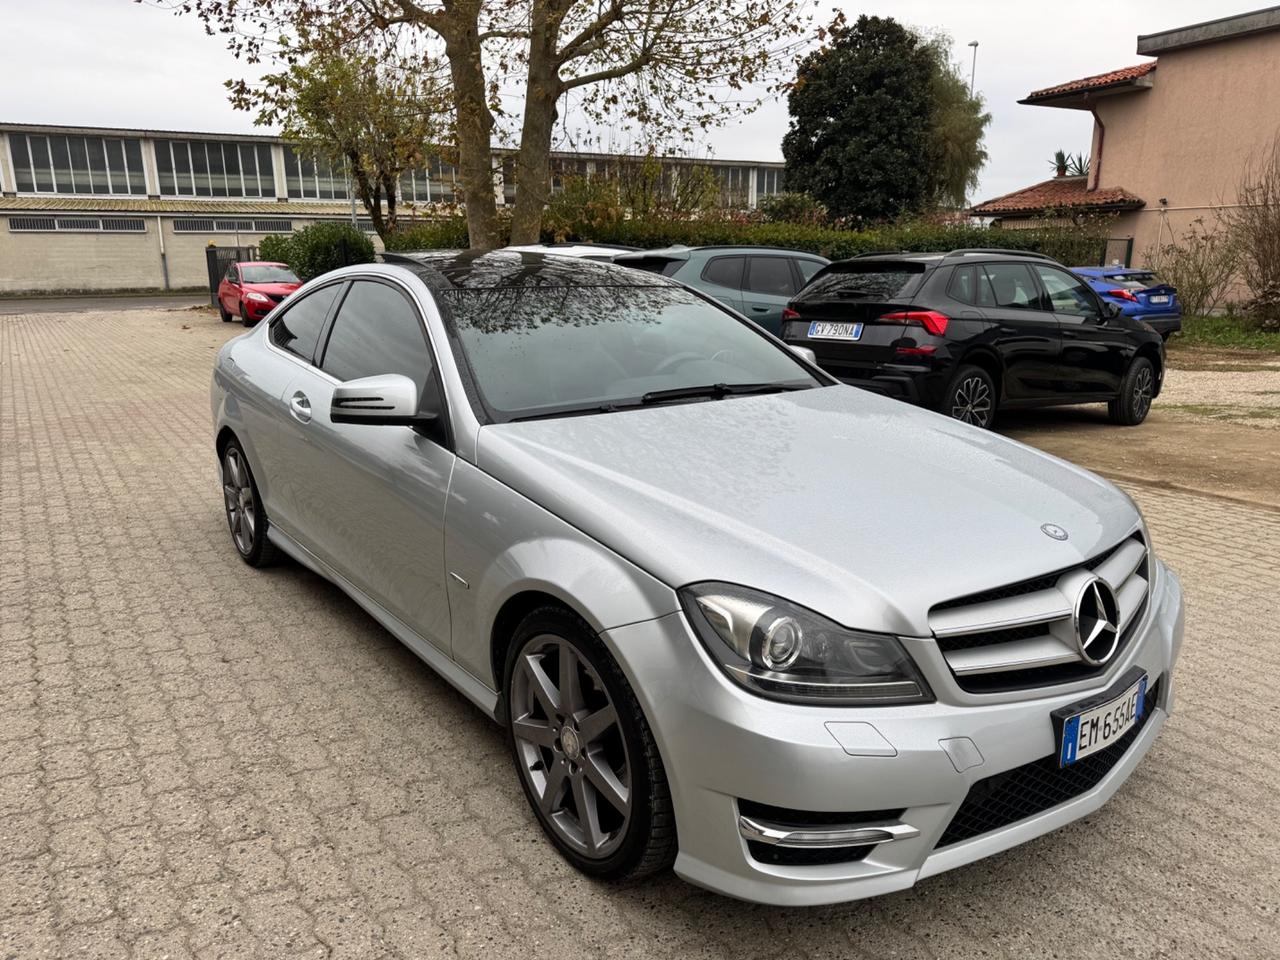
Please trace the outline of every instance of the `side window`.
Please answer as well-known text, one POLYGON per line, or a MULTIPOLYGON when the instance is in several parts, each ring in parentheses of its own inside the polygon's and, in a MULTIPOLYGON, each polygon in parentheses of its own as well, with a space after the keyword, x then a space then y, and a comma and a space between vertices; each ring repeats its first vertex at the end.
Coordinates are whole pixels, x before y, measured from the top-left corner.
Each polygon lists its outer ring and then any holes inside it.
POLYGON ((1084 282, 1062 270, 1048 266, 1036 265, 1035 268, 1048 295, 1054 312, 1089 318, 1096 318, 1100 315, 1097 304, 1092 293, 1084 282))
POLYGON ((966 304, 976 304, 975 283, 975 277, 976 271, 974 265, 955 267, 947 288, 947 295, 953 299, 966 304))
POLYGON ((745 289, 753 292, 781 296, 790 296, 796 292, 795 283, 787 257, 750 257, 748 263, 748 273, 745 289))
POLYGON ((288 309, 271 323, 270 336, 274 344, 310 362, 313 357, 319 336, 341 284, 334 283, 316 290, 297 300, 292 300, 288 309))
POLYGON ((991 286, 994 307, 1036 310, 1041 309, 1036 286, 1027 265, 1012 263, 988 263, 984 268, 985 275, 991 286))
POLYGON ((803 283, 807 283, 823 266, 822 262, 805 259, 796 259, 795 263, 800 273, 803 283))
POLYGON ((432 361, 417 312, 404 294, 388 284, 357 279, 341 304, 325 347, 321 368, 340 381, 385 374, 402 374, 415 381, 421 398, 432 372, 432 361))
POLYGON ((702 279, 710 283, 734 289, 742 289, 743 269, 745 258, 741 257, 718 257, 710 260, 701 274, 702 279))
POLYGON ((236 267, 234 264, 228 267, 226 278, 229 282, 234 284, 238 283, 238 272, 236 267))

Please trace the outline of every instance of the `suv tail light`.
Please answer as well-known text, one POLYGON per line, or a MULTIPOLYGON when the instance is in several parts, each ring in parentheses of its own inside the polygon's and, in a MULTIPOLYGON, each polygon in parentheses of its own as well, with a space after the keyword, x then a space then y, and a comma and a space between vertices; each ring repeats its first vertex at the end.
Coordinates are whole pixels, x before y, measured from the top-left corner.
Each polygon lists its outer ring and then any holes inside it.
POLYGON ((1105 295, 1130 301, 1137 302, 1137 296, 1128 290, 1121 288, 1106 290, 1105 295))
POLYGON ((945 335, 949 321, 947 316, 936 311, 919 311, 912 310, 892 312, 881 316, 877 320, 888 323, 915 324, 923 326, 926 331, 932 335, 941 337, 945 335))
POLYGON ((785 307, 782 312, 781 318, 783 322, 799 319, 800 315, 797 311, 789 307, 785 307))

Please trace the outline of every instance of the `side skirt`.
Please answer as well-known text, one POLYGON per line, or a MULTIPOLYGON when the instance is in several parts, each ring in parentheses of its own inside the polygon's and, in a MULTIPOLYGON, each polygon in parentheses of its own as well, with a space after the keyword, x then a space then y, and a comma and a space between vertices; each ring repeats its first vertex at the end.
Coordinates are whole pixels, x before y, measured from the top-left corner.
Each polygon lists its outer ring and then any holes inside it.
POLYGON ((499 695, 462 668, 442 651, 361 591, 354 585, 272 524, 268 529, 269 540, 301 565, 336 585, 425 663, 477 706, 491 719, 496 719, 499 695))

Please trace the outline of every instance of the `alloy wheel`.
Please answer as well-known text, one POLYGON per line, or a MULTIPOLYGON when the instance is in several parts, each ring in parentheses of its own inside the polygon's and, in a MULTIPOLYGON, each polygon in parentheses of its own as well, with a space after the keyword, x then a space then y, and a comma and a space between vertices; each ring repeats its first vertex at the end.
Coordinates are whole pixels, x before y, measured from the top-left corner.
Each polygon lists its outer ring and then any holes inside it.
POLYGON ((957 386, 952 396, 951 416, 967 423, 984 427, 989 423, 992 410, 992 399, 991 390, 987 382, 980 377, 973 376, 964 379, 957 386))
POLYGON ((542 818, 560 839, 583 856, 600 860, 615 852, 625 838, 633 807, 631 766, 615 706, 595 669, 571 643, 560 637, 545 633, 531 639, 516 660, 512 682, 512 727, 521 773, 531 790, 542 818))
POLYGON ((228 521, 232 536, 237 548, 243 555, 248 556, 253 550, 256 525, 256 507, 250 475, 242 454, 238 448, 232 446, 226 451, 223 461, 223 484, 224 498, 228 521))
POLYGON ((1133 411, 1136 419, 1140 421, 1145 418, 1151 406, 1154 389, 1154 376, 1150 367, 1144 365, 1136 374, 1133 387, 1133 411))

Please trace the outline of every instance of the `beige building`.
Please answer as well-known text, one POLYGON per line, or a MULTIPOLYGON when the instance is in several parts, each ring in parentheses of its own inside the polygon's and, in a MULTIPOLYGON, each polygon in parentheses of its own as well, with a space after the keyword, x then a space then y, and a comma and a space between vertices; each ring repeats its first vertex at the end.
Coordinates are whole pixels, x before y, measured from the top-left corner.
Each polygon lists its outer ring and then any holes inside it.
MULTIPOLYGON (((1009 228, 1030 225, 1047 214, 1069 209, 1093 209, 1117 213, 1113 236, 1131 242, 1133 263, 1145 266, 1158 245, 1179 239, 1196 218, 1212 223, 1223 209, 1236 205, 1238 182, 1251 162, 1260 160, 1280 134, 1280 6, 1138 37, 1137 53, 1158 59, 1032 92, 1022 104, 1089 111, 1094 118, 1089 176, 1058 178, 976 205, 974 215, 993 217, 1009 228)), ((1126 245, 1110 244, 1109 260, 1126 245)))
MULTIPOLYGON (((291 145, 276 137, 147 130, 0 123, 0 293, 193 288, 208 284, 205 250, 209 246, 255 246, 268 234, 291 232, 320 220, 357 220, 363 229, 372 232, 363 210, 355 211, 344 172, 296 153, 291 145)), ((780 191, 783 164, 724 160, 698 160, 717 174, 725 202, 753 207, 760 197, 780 191)), ((450 164, 434 159, 424 169, 406 172, 398 187, 400 207, 429 216, 433 204, 452 203, 456 195, 455 170, 450 164)), ((552 158, 555 189, 566 175, 587 174, 633 159, 609 154, 555 153, 552 158)), ((509 152, 495 151, 495 192, 500 203, 514 202, 514 187, 503 179, 511 165, 509 152)), ((696 163, 683 157, 663 159, 664 174, 696 163)))

